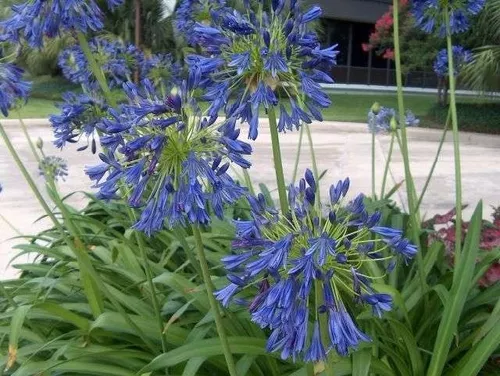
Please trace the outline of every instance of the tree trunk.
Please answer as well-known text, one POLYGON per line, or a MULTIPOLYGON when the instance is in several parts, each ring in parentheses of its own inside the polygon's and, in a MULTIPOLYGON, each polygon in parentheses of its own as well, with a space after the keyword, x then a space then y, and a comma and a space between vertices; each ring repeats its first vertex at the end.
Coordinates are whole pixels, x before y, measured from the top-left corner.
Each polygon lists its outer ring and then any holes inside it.
POLYGON ((440 77, 438 79, 438 104, 443 107, 447 106, 448 102, 448 81, 446 78, 440 77))
MULTIPOLYGON (((142 29, 141 16, 141 0, 134 0, 135 20, 135 45, 139 50, 141 47, 141 33, 142 29)), ((140 79, 140 73, 138 69, 137 69, 135 73, 134 78, 135 82, 138 83, 140 79)))

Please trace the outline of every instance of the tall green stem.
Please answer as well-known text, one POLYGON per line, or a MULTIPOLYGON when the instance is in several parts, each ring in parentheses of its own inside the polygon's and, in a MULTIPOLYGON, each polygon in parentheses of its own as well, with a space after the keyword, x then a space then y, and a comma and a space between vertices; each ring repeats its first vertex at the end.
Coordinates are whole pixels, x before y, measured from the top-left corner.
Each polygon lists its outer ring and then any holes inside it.
POLYGON ((77 37, 80 46, 89 64, 91 70, 98 82, 109 105, 116 108, 116 101, 113 97, 105 76, 101 69, 98 65, 91 51, 90 46, 86 37, 82 32, 78 32, 77 37))
MULTIPOLYGON (((396 70, 397 96, 399 118, 399 122, 401 129, 401 149, 404 164, 405 178, 410 214, 416 219, 417 217, 414 212, 415 204, 415 196, 413 178, 411 173, 407 134, 405 118, 405 111, 403 94, 402 71, 400 54, 399 19, 399 0, 393 0, 394 39, 395 62, 396 70)), ((414 225, 419 226, 418 219, 414 225)))
POLYGON ((160 332, 163 353, 167 352, 167 344, 166 337, 164 333, 164 327, 163 320, 161 315, 161 311, 152 276, 151 270, 149 266, 149 260, 146 251, 142 235, 135 231, 135 236, 143 259, 145 272, 147 281, 150 291, 151 295, 151 299, 153 306, 154 311, 155 311, 159 328, 159 334, 160 332))
MULTIPOLYGON (((70 239, 68 237, 65 230, 48 205, 20 158, 12 144, 3 126, 0 123, 0 135, 3 139, 18 168, 27 182, 36 198, 37 199, 47 215, 51 220, 56 228, 60 231, 61 235, 66 243, 74 252, 79 262, 83 264, 86 261, 81 257, 85 252, 85 250, 79 250, 81 243, 76 237, 74 242, 70 239)), ((98 287, 90 283, 83 283, 89 298, 89 304, 91 307, 95 317, 98 317, 102 311, 102 300, 99 298, 100 294, 94 290, 98 287), (95 299, 90 298, 91 293, 95 299)), ((86 277, 86 272, 82 271, 82 280, 89 281, 86 277)), ((87 263, 85 266, 89 267, 87 263)))
POLYGON ((23 133, 28 142, 30 148, 34 156, 38 163, 40 163, 40 157, 30 136, 25 123, 22 118, 21 114, 19 110, 17 110, 18 119, 20 123, 23 133))
POLYGON ((55 182, 54 176, 46 176, 47 186, 52 199, 62 214, 64 222, 72 238, 65 240, 73 252, 80 266, 80 271, 83 287, 85 292, 91 309, 95 318, 101 315, 104 309, 104 302, 99 285, 93 275, 96 272, 88 256, 86 247, 82 241, 80 232, 78 228, 73 222, 72 215, 60 197, 55 182))
POLYGON ((203 278, 207 292, 207 294, 211 308, 213 312, 219 337, 221 342, 223 351, 227 365, 229 374, 232 376, 237 376, 236 368, 227 337, 221 315, 219 305, 214 295, 214 287, 212 283, 209 269, 205 254, 201 233, 199 227, 193 224, 192 228, 195 241, 197 254, 201 268, 203 278))
POLYGON ((449 111, 441 139, 430 171, 423 188, 417 203, 417 209, 419 209, 429 185, 434 173, 444 142, 445 141, 449 125, 451 114, 451 112, 449 111))
POLYGON ((293 172, 291 183, 295 183, 297 177, 298 169, 302 148, 303 136, 304 131, 304 127, 300 127, 299 141, 298 144, 296 155, 293 172))
POLYGON ((22 174, 36 198, 49 218, 50 218, 54 225, 62 232, 64 232, 64 230, 60 223, 51 210, 31 176, 24 165, 15 149, 12 144, 2 124, 0 124, 0 135, 4 141, 6 145, 18 168, 22 174))
MULTIPOLYGON (((319 180, 320 178, 315 151, 313 142, 312 135, 309 124, 304 124, 303 127, 306 127, 306 131, 308 138, 308 140, 311 156, 313 172, 316 182, 317 182, 316 201, 318 209, 319 210, 321 203, 320 184, 319 180)), ((319 212, 318 210, 318 214, 319 216, 319 212)))
MULTIPOLYGON (((421 249, 420 238, 420 218, 416 205, 416 193, 413 178, 411 173, 407 133, 406 127, 402 77, 400 40, 399 33, 399 0, 393 0, 394 47, 396 72, 397 92, 399 118, 399 122, 401 129, 401 151, 404 163, 405 178, 409 211, 412 240, 419 250, 421 249)), ((417 251, 418 274, 422 290, 426 291, 427 287, 422 253, 417 251)))
POLYGON ((389 150, 385 166, 381 190, 380 197, 382 200, 384 198, 385 192, 386 183, 390 165, 392 157, 395 139, 395 132, 397 131, 391 131, 391 138, 389 150))
POLYGON ((272 144, 273 158, 274 164, 280 204, 281 210, 284 215, 289 212, 286 190, 283 167, 278 131, 277 124, 277 120, 275 110, 272 105, 268 110, 268 115, 271 137, 272 144))
POLYGON ((375 147, 376 135, 374 131, 372 131, 371 146, 371 171, 372 197, 373 200, 376 200, 376 196, 375 175, 375 147))
POLYGON ((450 95, 450 107, 452 124, 454 149, 455 171, 455 186, 456 200, 455 204, 456 212, 456 222, 455 226, 456 230, 455 237, 455 265, 459 265, 461 254, 462 230, 462 188, 460 148, 460 143, 458 127, 458 119, 456 105, 456 96, 455 91, 456 87, 454 71, 453 53, 449 15, 447 6, 445 8, 446 37, 447 41, 448 65, 450 95))
MULTIPOLYGON (((117 103, 112 94, 104 74, 100 67, 98 65, 90 49, 88 41, 83 33, 78 33, 77 38, 91 70, 93 74, 96 78, 107 101, 110 106, 115 107, 117 103)), ((163 352, 166 352, 167 344, 163 328, 163 321, 161 317, 161 312, 157 296, 157 292, 152 279, 152 275, 144 245, 141 237, 137 232, 135 235, 142 256, 144 261, 144 268, 148 285, 151 291, 153 307, 156 314, 159 327, 159 331, 161 338, 163 352)), ((135 220, 134 214, 131 209, 129 212, 129 216, 131 220, 135 220)))
POLYGON ((22 233, 6 218, 1 213, 0 215, 0 219, 8 225, 18 236, 22 236, 22 233))

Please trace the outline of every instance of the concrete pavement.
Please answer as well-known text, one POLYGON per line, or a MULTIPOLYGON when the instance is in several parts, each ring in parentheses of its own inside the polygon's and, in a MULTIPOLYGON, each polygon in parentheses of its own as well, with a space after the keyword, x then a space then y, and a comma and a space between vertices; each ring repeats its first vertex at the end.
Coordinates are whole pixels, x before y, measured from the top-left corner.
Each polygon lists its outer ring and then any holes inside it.
MULTIPOLYGON (((371 193, 371 137, 365 124, 338 122, 325 122, 312 125, 313 140, 320 170, 327 170, 322 187, 325 195, 330 183, 349 176, 351 180, 351 197, 360 192, 371 193)), ((485 206, 485 218, 491 214, 490 205, 500 205, 500 136, 461 133, 461 145, 464 203, 471 204, 465 214, 466 219, 479 199, 483 199, 485 206)), ((5 189, 0 195, 0 214, 23 234, 34 234, 46 227, 48 222, 36 220, 43 214, 41 210, 5 147, 0 140, 0 183, 5 189)), ((88 151, 80 152, 72 145, 61 152, 51 145, 52 136, 50 127, 45 119, 27 121, 32 136, 35 140, 40 136, 45 142, 46 155, 56 155, 67 159, 69 167, 69 179, 59 185, 63 194, 90 189, 90 183, 83 171, 85 166, 95 164, 98 158, 88 151)), ((431 184, 422 205, 422 213, 428 217, 436 213, 443 213, 454 207, 454 165, 452 136, 449 132, 431 184)), ((409 143, 412 169, 418 192, 423 186, 437 150, 441 130, 409 129, 409 143)), ((259 139, 254 143, 253 164, 250 173, 255 183, 264 183, 274 187, 274 171, 269 130, 265 121, 261 121, 259 139)), ((11 246, 21 243, 20 239, 8 240, 17 235, 0 217, 0 279, 14 276, 13 270, 6 265, 16 252, 11 246)), ((21 156, 41 187, 43 183, 35 163, 17 122, 8 120, 2 122, 21 156)), ((290 132, 281 136, 280 140, 287 179, 291 179, 300 132, 290 132)), ((380 191, 383 170, 391 136, 379 135, 376 142, 377 193, 380 191)), ((403 180, 404 172, 401 155, 396 144, 391 167, 392 178, 387 183, 388 188, 403 180)), ((312 165, 306 136, 304 142, 299 167, 299 174, 312 165)), ((85 200, 81 194, 76 194, 69 200, 78 207, 85 205, 85 200)), ((406 207, 404 186, 394 198, 402 205, 406 207)), ((246 129, 241 133, 245 135, 246 129)))

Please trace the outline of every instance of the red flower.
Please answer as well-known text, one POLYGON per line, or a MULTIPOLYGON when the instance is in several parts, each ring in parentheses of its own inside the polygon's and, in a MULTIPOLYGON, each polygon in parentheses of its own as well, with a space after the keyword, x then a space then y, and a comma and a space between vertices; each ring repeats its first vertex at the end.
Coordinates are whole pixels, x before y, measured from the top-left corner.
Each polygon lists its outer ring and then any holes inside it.
POLYGON ((366 43, 362 43, 362 47, 363 51, 368 52, 372 49, 372 46, 370 44, 366 43))
POLYGON ((384 52, 383 57, 383 58, 391 60, 395 59, 394 58, 394 51, 392 49, 388 49, 384 52))

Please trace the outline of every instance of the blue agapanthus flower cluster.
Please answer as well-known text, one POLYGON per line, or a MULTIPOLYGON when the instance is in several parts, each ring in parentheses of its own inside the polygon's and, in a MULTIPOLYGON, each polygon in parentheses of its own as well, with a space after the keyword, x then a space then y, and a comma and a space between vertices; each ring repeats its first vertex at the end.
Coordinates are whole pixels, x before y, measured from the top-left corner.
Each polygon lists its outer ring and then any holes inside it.
POLYGON ((226 0, 181 0, 178 6, 175 14, 174 25, 180 34, 184 36, 190 45, 194 44, 196 41, 193 37, 193 29, 197 23, 211 23, 211 16, 210 14, 211 10, 220 8, 226 5, 226 0))
MULTIPOLYGON (((12 14, 10 18, 0 22, 0 41, 19 42, 24 39, 31 47, 41 47, 45 37, 53 38, 66 31, 70 32, 74 31, 86 33, 90 31, 96 31, 102 29, 104 25, 103 14, 95 0, 30 0, 23 3, 12 6, 12 14)), ((108 7, 112 9, 122 4, 124 0, 106 0, 108 7)))
POLYGON ((181 85, 182 67, 177 61, 175 61, 171 54, 149 54, 147 55, 143 55, 139 62, 140 72, 140 77, 143 79, 148 79, 153 82, 156 86, 163 84, 167 90, 181 85))
POLYGON ((68 175, 68 169, 67 162, 63 159, 59 157, 55 156, 47 156, 42 159, 39 164, 39 174, 47 179, 54 179, 56 182, 60 179, 64 181, 68 175))
POLYGON ((222 261, 229 272, 229 285, 216 293, 216 297, 226 306, 233 300, 248 307, 252 320, 263 328, 269 328, 272 332, 268 340, 267 349, 271 352, 280 351, 282 358, 302 359, 307 362, 317 362, 325 360, 328 351, 333 349, 340 355, 346 356, 350 349, 356 349, 361 341, 369 341, 369 337, 358 328, 353 318, 353 311, 347 308, 356 304, 370 307, 374 315, 381 317, 383 312, 391 309, 392 296, 375 291, 371 283, 369 263, 377 263, 390 271, 398 257, 406 261, 413 258, 417 251, 416 247, 403 237, 401 230, 380 226, 381 212, 369 214, 364 204, 364 196, 360 195, 344 205, 350 182, 346 179, 330 186, 328 206, 319 209, 316 200, 317 184, 311 171, 307 170, 297 186, 290 185, 288 192, 291 214, 285 216, 266 204, 266 200, 262 195, 248 198, 252 212, 252 219, 236 221, 236 239, 233 243, 234 254, 224 257, 222 261), (321 327, 320 315, 326 315, 327 327, 321 327), (328 332, 328 341, 324 343, 319 332, 328 332), (314 301, 317 296, 322 296, 321 302, 314 301), (314 323, 309 327, 310 319, 314 323))
POLYGON ((17 100, 26 100, 29 94, 31 88, 31 84, 23 79, 23 70, 15 65, 10 63, 0 63, 0 111, 4 116, 8 116, 9 111, 17 100))
POLYGON ((417 25, 425 32, 430 33, 437 31, 442 36, 446 34, 446 21, 445 12, 447 11, 449 15, 450 31, 452 34, 464 32, 470 27, 470 17, 477 15, 484 7, 486 0, 412 0, 412 11, 417 25))
MULTIPOLYGON (((133 45, 125 43, 119 40, 113 40, 101 37, 96 37, 91 40, 89 44, 92 53, 97 63, 107 78, 110 87, 120 87, 125 82, 131 80, 133 75, 136 70, 140 70, 140 65, 145 62, 145 58, 139 49, 133 45)), ((87 60, 80 46, 73 45, 61 52, 58 61, 60 67, 65 77, 72 82, 82 85, 86 90, 94 90, 98 87, 98 83, 92 74, 87 60)))
POLYGON ((291 130, 299 127, 302 122, 311 123, 313 119, 322 120, 321 109, 332 105, 329 96, 322 90, 320 83, 329 83, 334 82, 328 73, 336 61, 337 52, 334 46, 322 49, 317 34, 311 29, 311 23, 321 16, 321 8, 316 6, 301 12, 301 1, 289 0, 273 1, 269 12, 261 11, 254 12, 249 6, 246 14, 242 14, 231 8, 222 8, 212 11, 212 26, 199 23, 193 29, 197 44, 205 51, 206 55, 191 55, 185 58, 190 70, 188 83, 191 88, 200 87, 205 89, 204 99, 210 102, 209 114, 214 117, 223 109, 228 118, 234 118, 250 123, 249 138, 254 140, 258 137, 259 110, 263 109, 267 110, 279 106, 279 122, 278 127, 280 131, 291 130), (285 106, 279 98, 288 98, 291 106, 285 106))
MULTIPOLYGON (((452 47, 454 70, 454 76, 457 76, 460 72, 461 68, 472 61, 473 57, 471 52, 463 47, 458 45, 452 47)), ((440 77, 447 77, 449 74, 449 69, 448 54, 447 49, 441 49, 438 53, 434 62, 433 67, 436 74, 440 77)))
POLYGON ((232 162, 247 169, 251 164, 244 158, 251 153, 251 146, 238 140, 239 132, 235 127, 235 122, 228 121, 222 124, 214 124, 200 114, 200 109, 187 94, 185 88, 166 96, 160 95, 150 80, 144 80, 140 87, 128 82, 123 86, 131 104, 124 105, 119 112, 111 111, 112 117, 103 120, 103 130, 106 136, 101 139, 108 152, 100 155, 103 164, 89 168, 85 171, 99 189, 99 196, 104 199, 114 198, 121 194, 126 194, 130 205, 139 209, 141 214, 135 228, 149 235, 165 227, 190 224, 208 224, 211 211, 221 219, 224 214, 224 205, 236 202, 245 192, 227 173, 232 162))
POLYGON ((96 145, 95 136, 103 120, 108 114, 108 107, 106 103, 96 95, 92 94, 76 94, 72 92, 67 92, 63 94, 64 102, 58 105, 61 113, 49 116, 49 120, 52 125, 55 138, 54 144, 59 148, 63 148, 67 143, 78 143, 82 137, 86 140, 86 144, 78 150, 85 150, 91 143, 94 154, 96 150, 96 145))
MULTIPOLYGON (((390 132, 399 128, 399 117, 396 110, 392 108, 385 107, 375 104, 368 113, 368 128, 371 133, 385 133, 390 132)), ((406 110, 405 117, 405 125, 408 127, 414 127, 419 125, 420 121, 411 110, 406 110)))

